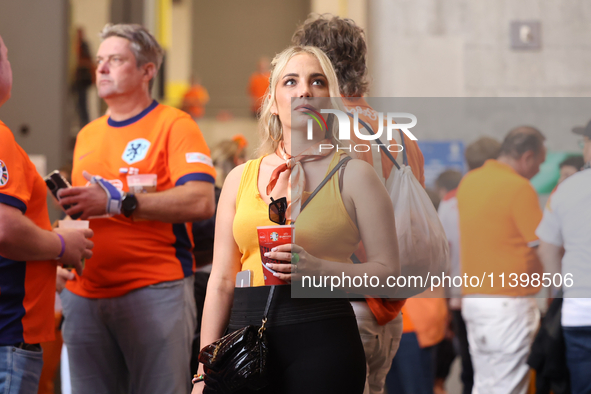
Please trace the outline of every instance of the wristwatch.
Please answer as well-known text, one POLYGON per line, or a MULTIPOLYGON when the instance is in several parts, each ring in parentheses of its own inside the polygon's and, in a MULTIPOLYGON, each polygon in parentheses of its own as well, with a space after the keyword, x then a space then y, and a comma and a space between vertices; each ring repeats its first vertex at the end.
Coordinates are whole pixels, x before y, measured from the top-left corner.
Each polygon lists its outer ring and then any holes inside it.
POLYGON ((122 199, 121 207, 121 211, 125 217, 130 217, 133 213, 137 207, 138 203, 136 196, 132 193, 124 193, 124 195, 122 199))

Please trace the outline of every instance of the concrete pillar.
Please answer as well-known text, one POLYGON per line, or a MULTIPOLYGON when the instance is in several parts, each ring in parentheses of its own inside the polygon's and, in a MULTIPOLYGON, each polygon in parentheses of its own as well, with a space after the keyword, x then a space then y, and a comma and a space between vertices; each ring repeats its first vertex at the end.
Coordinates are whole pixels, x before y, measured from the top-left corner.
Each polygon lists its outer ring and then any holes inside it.
POLYGON ((116 24, 119 23, 130 23, 143 24, 144 20, 144 0, 111 0, 111 22, 116 24))
POLYGON ((0 110, 0 118, 13 131, 16 140, 28 154, 44 154, 47 158, 47 170, 51 171, 68 162, 71 158, 69 151, 69 128, 66 120, 67 94, 70 83, 68 76, 68 54, 69 48, 68 25, 68 0, 55 0, 50 2, 31 0, 3 1, 0 5, 0 32, 8 49, 8 57, 11 63, 13 72, 13 84, 12 97, 0 110))

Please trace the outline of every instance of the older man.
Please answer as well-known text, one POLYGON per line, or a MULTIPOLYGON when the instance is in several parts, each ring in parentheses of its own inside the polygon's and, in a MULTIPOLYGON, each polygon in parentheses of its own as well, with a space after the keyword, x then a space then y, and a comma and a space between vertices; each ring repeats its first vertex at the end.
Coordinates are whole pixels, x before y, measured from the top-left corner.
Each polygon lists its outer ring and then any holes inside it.
POLYGON ((508 285, 514 276, 540 274, 541 266, 535 250, 539 242, 535 232, 542 215, 537 195, 529 181, 538 172, 546 154, 543 134, 531 127, 518 127, 510 132, 503 141, 498 159, 486 161, 483 166, 468 173, 460 184, 457 194, 459 217, 461 261, 463 273, 469 277, 486 278, 480 287, 465 287, 463 292, 462 313, 466 323, 470 352, 474 369, 474 393, 526 393, 529 381, 529 368, 526 361, 534 335, 539 323, 539 312, 533 299, 526 297, 538 293, 539 287, 532 286, 530 281, 526 287, 508 285), (501 284, 500 274, 505 274, 505 284, 501 284), (486 276, 494 272, 494 283, 486 276))
MULTIPOLYGON (((56 260, 61 259, 61 263, 76 266, 81 273, 81 259, 91 257, 92 242, 84 238, 92 236, 92 230, 51 230, 46 203, 46 185, 25 152, 16 142, 10 130, 0 120, 0 393, 36 394, 43 363, 40 343, 54 339, 54 309, 56 260)), ((12 85, 12 71, 7 56, 8 51, 0 36, 0 107, 10 98, 12 85)))
POLYGON ((87 264, 84 276, 71 281, 61 295, 65 320, 62 337, 68 347, 73 393, 185 393, 189 391, 190 379, 189 361, 196 316, 193 288, 194 265, 190 225, 185 223, 210 218, 214 212, 214 171, 208 148, 196 123, 184 112, 158 103, 151 98, 150 89, 162 61, 163 51, 152 35, 139 25, 107 25, 102 32, 102 41, 97 54, 97 92, 109 106, 110 114, 93 121, 79 132, 74 153, 72 181, 75 187, 61 193, 61 204, 71 204, 68 214, 82 213, 82 218, 89 218, 96 237, 95 259, 87 264))
POLYGON ((538 253, 554 284, 559 286, 563 283, 564 296, 561 320, 566 347, 566 355, 573 394, 591 393, 591 319, 591 287, 589 280, 591 276, 591 205, 591 170, 591 121, 585 128, 581 127, 572 130, 577 134, 582 135, 584 139, 584 148, 583 157, 586 164, 584 170, 569 177, 561 183, 547 205, 542 221, 536 231, 541 241, 538 253), (556 274, 562 274, 565 279, 558 283, 556 274))

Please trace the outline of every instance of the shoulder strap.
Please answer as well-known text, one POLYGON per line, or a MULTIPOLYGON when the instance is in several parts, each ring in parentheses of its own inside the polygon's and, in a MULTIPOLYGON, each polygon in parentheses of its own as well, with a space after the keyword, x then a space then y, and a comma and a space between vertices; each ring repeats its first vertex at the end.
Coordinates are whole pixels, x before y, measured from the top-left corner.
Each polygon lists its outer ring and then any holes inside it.
POLYGON ((347 164, 350 160, 346 160, 342 165, 340 169, 339 176, 339 192, 342 192, 344 181, 344 174, 347 164))
POLYGON ((402 131, 403 130, 399 130, 401 138, 401 143, 403 147, 403 164, 407 166, 408 166, 408 161, 406 148, 404 135, 402 131))
POLYGON ((323 180, 313 192, 302 206, 300 210, 300 213, 318 193, 322 188, 339 169, 339 168, 347 162, 352 159, 351 157, 347 156, 346 157, 339 161, 339 162, 330 172, 323 180))
POLYGON ((277 287, 273 285, 270 290, 265 309, 264 311, 263 320, 266 320, 269 312, 272 300, 275 291, 275 287, 277 287))
MULTIPOLYGON (((388 150, 389 149, 383 149, 380 151, 385 153, 386 155, 393 163, 397 169, 401 169, 399 165, 395 159, 388 150)), ((375 135, 375 133, 372 129, 367 123, 362 120, 358 118, 358 120, 362 125, 370 134, 375 135)), ((385 144, 383 144, 379 138, 376 138, 376 140, 379 144, 384 146, 385 148, 385 144)), ((355 118, 352 114, 347 112, 348 116, 352 118, 355 118)), ((402 143, 404 144, 404 140, 402 143)))

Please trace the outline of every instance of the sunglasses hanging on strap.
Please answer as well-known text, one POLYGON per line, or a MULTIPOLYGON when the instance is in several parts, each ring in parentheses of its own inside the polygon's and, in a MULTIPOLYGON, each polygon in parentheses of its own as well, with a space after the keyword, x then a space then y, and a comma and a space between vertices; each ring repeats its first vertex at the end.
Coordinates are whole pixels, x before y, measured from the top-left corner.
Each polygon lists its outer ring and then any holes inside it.
POLYGON ((269 205, 269 218, 271 221, 280 225, 286 225, 286 213, 288 205, 286 196, 276 200, 271 197, 271 202, 269 205))

